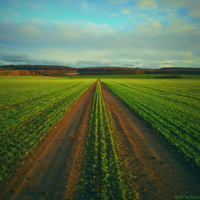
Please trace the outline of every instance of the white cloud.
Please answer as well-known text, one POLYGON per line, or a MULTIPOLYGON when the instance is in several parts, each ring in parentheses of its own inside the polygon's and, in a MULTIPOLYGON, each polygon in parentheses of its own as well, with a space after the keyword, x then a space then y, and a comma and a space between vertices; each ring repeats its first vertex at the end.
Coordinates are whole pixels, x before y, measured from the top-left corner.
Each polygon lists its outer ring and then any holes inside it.
POLYGON ((78 61, 72 66, 80 68, 89 67, 95 67, 93 66, 97 67, 101 67, 105 66, 105 63, 103 63, 100 61, 95 61, 85 60, 82 60, 78 61))
POLYGON ((7 62, 5 61, 0 59, 0 65, 9 65, 13 63, 7 62))
POLYGON ((138 0, 137 3, 138 7, 140 8, 144 8, 153 6, 155 4, 154 0, 138 0))
POLYGON ((125 27, 113 27, 107 24, 99 25, 82 21, 76 21, 72 23, 67 23, 55 21, 39 21, 40 23, 33 22, 24 24, 8 21, 0 22, 2 29, 0 33, 0 58, 5 62, 24 62, 32 64, 37 63, 64 63, 69 66, 93 66, 105 66, 109 65, 116 66, 129 66, 158 67, 162 65, 166 65, 197 66, 200 61, 200 57, 196 54, 200 51, 200 32, 198 27, 194 25, 184 23, 184 19, 174 21, 167 25, 163 25, 159 20, 152 18, 148 18, 145 23, 133 25, 130 29, 119 30, 125 27), (20 55, 16 54, 18 51, 20 55), (184 60, 186 62, 180 62, 184 60))
POLYGON ((181 7, 186 9, 189 15, 199 18, 200 18, 200 1, 198 0, 190 0, 192 1, 184 0, 160 0, 157 2, 161 3, 160 2, 164 3, 163 7, 170 7, 174 8, 181 7))
POLYGON ((34 64, 44 64, 49 65, 47 64, 56 65, 67 65, 67 63, 65 62, 49 59, 50 60, 46 59, 34 59, 29 57, 29 56, 25 54, 21 54, 17 53, 19 54, 5 55, 1 56, 0 59, 4 64, 12 64, 10 63, 19 64, 25 64, 29 63, 34 64))
POLYGON ((198 33, 199 31, 198 25, 197 27, 195 24, 184 23, 184 18, 181 19, 175 20, 170 23, 170 25, 168 25, 168 31, 171 32, 176 35, 185 34, 190 33, 191 35, 193 31, 193 33, 198 33))
POLYGON ((186 6, 189 4, 192 4, 192 1, 195 2, 199 1, 197 0, 198 1, 194 0, 190 1, 186 0, 159 0, 169 6, 173 7, 177 7, 186 6))
POLYGON ((38 27, 33 24, 34 25, 25 24, 23 25, 21 25, 19 29, 19 31, 24 32, 22 33, 26 34, 30 36, 31 35, 35 37, 39 37, 44 36, 44 34, 38 27))
POLYGON ((147 21, 150 21, 152 26, 154 27, 158 27, 162 26, 162 25, 159 20, 152 18, 146 18, 147 21))
POLYGON ((195 17, 200 18, 200 1, 198 1, 196 5, 192 6, 193 7, 189 10, 189 14, 195 17))
POLYGON ((170 64, 174 62, 172 61, 161 61, 158 63, 165 64, 170 64))
POLYGON ((123 8, 122 13, 126 14, 130 13, 130 10, 128 9, 124 9, 123 8))
POLYGON ((82 7, 84 10, 88 10, 89 8, 89 3, 87 1, 83 1, 82 3, 82 7))
POLYGON ((27 62, 25 61, 29 60, 28 56, 24 54, 20 54, 16 55, 17 54, 13 55, 5 55, 1 56, 1 60, 3 60, 7 62, 27 62))
POLYGON ((160 65, 161 68, 165 68, 168 67, 169 68, 173 66, 171 65, 160 65))

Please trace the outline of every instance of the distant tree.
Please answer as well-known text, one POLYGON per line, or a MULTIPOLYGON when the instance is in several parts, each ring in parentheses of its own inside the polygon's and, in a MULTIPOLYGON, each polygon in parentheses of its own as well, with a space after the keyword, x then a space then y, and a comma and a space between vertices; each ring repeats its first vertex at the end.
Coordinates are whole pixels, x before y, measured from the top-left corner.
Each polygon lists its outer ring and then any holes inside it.
POLYGON ((20 73, 21 76, 27 76, 31 75, 30 71, 25 70, 21 70, 20 73))
POLYGON ((16 70, 12 71, 11 70, 11 75, 14 76, 20 76, 20 72, 16 70))

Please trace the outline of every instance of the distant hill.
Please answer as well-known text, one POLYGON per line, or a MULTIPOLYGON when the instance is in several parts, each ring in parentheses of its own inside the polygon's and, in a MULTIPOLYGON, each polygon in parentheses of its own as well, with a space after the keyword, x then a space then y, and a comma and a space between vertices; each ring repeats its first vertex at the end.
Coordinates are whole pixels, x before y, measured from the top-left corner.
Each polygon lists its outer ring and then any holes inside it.
POLYGON ((106 67, 100 67, 78 68, 73 68, 65 66, 51 65, 2 65, 4 66, 0 66, 0 75, 9 75, 5 73, 2 72, 5 71, 11 71, 11 75, 20 74, 20 75, 33 74, 37 75, 54 76, 61 76, 77 74, 86 75, 96 75, 115 74, 191 74, 200 75, 200 68, 177 68, 179 67, 173 68, 149 69, 138 68, 118 67, 114 67, 110 66, 106 67))
POLYGON ((163 68, 159 69, 159 71, 156 70, 155 72, 158 73, 158 72, 160 73, 162 72, 164 74, 193 74, 200 75, 200 68, 187 68, 175 67, 173 68, 163 68))
POLYGON ((40 76, 61 76, 74 75, 79 74, 76 69, 70 67, 53 65, 2 65, 4 66, 0 66, 0 76, 40 76))
POLYGON ((1 68, 12 70, 69 70, 73 68, 65 66, 51 65, 4 65, 0 67, 1 68))
POLYGON ((97 75, 112 74, 193 74, 200 75, 200 68, 170 68, 152 69, 135 68, 119 67, 93 67, 89 68, 78 68, 76 69, 78 73, 88 75, 92 75, 99 74, 97 75))

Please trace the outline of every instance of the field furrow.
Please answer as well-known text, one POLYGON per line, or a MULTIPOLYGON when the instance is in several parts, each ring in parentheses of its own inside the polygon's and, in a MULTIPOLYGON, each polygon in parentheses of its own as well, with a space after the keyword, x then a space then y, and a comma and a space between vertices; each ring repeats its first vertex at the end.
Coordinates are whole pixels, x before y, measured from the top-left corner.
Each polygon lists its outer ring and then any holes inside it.
MULTIPOLYGON (((108 112, 105 105, 101 90, 100 82, 98 82, 93 103, 92 111, 90 119, 89 131, 87 135, 87 139, 83 161, 83 166, 81 171, 81 175, 79 185, 79 189, 76 195, 76 199, 130 199, 127 195, 127 186, 123 178, 124 171, 120 168, 121 162, 118 157, 113 137, 113 130, 111 127, 110 122, 108 118, 108 112)), ((134 188, 132 190, 132 194, 131 199, 135 198, 134 188)))
MULTIPOLYGON (((11 104, 6 108, 1 108, 0 121, 0 144, 1 148, 0 157, 1 166, 0 173, 0 179, 3 179, 7 177, 13 166, 20 164, 22 159, 26 156, 37 146, 40 141, 44 139, 50 130, 61 120, 64 115, 72 106, 82 94, 86 91, 93 81, 74 81, 70 82, 63 79, 58 79, 57 85, 56 89, 55 87, 56 81, 52 84, 54 91, 53 93, 51 87, 48 94, 47 89, 44 94, 30 99, 25 101, 23 104, 21 102, 14 104, 16 105, 11 104), (60 90, 60 86, 66 85, 64 89, 60 90)), ((15 89, 15 84, 11 86, 15 89)), ((19 100, 23 98, 19 95, 19 100)), ((22 96, 26 96, 26 94, 21 94, 22 96)), ((35 83, 33 79, 33 84, 35 83)), ((37 84, 37 77, 36 82, 37 84)))
POLYGON ((148 80, 149 81, 135 80, 130 81, 122 80, 112 80, 104 79, 103 81, 112 92, 121 100, 133 111, 139 115, 147 123, 154 129, 154 131, 164 136, 170 143, 178 148, 185 156, 186 160, 192 160, 193 164, 200 166, 200 157, 199 136, 200 124, 198 119, 200 118, 200 105, 199 103, 200 95, 193 92, 192 88, 199 89, 198 81, 189 81, 191 80, 180 82, 182 81, 148 80), (173 85, 173 88, 168 86, 173 85), (163 94, 164 90, 167 92, 163 94))
POLYGON ((49 77, 1 77, 0 82, 0 194, 0 199, 4 200, 41 199, 76 200, 105 200, 116 199, 123 200, 164 199, 171 200, 180 196, 198 197, 200 189, 200 139, 199 135, 200 125, 199 119, 200 115, 200 87, 198 79, 128 79, 104 78, 100 80, 95 78, 81 79, 77 76, 61 78, 49 77))

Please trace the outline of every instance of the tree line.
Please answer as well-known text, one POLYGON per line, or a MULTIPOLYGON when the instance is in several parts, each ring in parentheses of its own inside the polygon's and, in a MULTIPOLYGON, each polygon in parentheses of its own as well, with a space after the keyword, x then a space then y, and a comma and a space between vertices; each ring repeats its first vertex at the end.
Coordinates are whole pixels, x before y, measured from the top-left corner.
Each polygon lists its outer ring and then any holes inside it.
POLYGON ((0 66, 0 76, 57 76, 78 75, 76 74, 85 75, 95 75, 116 74, 193 74, 200 75, 200 68, 172 68, 150 69, 139 68, 117 67, 100 67, 78 68, 74 68, 62 66, 50 65, 2 65, 4 66, 0 66))

